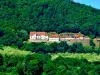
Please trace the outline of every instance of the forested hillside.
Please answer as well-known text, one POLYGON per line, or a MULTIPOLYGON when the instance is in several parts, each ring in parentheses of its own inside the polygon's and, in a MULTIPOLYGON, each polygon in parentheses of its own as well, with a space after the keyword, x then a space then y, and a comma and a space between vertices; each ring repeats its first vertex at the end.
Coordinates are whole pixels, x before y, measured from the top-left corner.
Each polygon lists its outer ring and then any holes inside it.
POLYGON ((1 41, 0 43, 5 45, 18 44, 22 41, 28 39, 28 33, 31 31, 45 31, 49 32, 54 31, 58 33, 65 32, 72 32, 77 33, 75 32, 80 32, 86 35, 88 35, 93 38, 93 37, 97 37, 100 36, 100 10, 82 4, 76 3, 70 0, 28 0, 0 0, 0 41, 1 41))
POLYGON ((76 3, 71 0, 0 0, 0 75, 99 75, 100 73, 100 48, 96 47, 95 42, 94 44, 93 38, 98 37, 100 37, 100 10, 82 4, 76 3), (64 41, 57 43, 56 42, 50 43, 40 42, 42 43, 31 43, 27 41, 29 36, 29 31, 36 31, 55 32, 60 33, 65 32, 69 32, 76 33, 80 32, 92 38, 90 41, 90 47, 88 46, 84 46, 82 43, 76 42, 70 45, 65 41, 64 41))

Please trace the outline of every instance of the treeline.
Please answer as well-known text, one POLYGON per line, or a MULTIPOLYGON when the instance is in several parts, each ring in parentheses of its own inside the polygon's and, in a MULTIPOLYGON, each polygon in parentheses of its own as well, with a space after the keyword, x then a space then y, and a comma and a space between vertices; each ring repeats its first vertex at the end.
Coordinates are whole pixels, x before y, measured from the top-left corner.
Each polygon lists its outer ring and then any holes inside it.
POLYGON ((15 54, 0 54, 0 75, 99 75, 100 73, 100 63, 99 61, 93 62, 89 62, 85 59, 69 58, 67 58, 59 57, 53 60, 51 60, 51 56, 49 55, 35 54, 21 55, 17 54, 19 55, 15 54))
POLYGON ((19 41, 20 42, 28 39, 28 33, 31 31, 40 31, 53 32, 53 31, 58 33, 65 32, 71 32, 75 33, 80 32, 91 37, 91 38, 98 37, 100 36, 100 10, 82 4, 76 3, 71 0, 28 0, 30 1, 24 0, 0 0, 0 41, 2 41, 4 45, 10 45, 19 41))
POLYGON ((31 43, 25 43, 22 45, 18 44, 16 47, 23 50, 30 51, 32 52, 45 54, 50 53, 63 53, 67 52, 72 53, 95 53, 99 54, 100 52, 100 48, 95 47, 95 46, 94 42, 91 42, 90 40, 90 47, 82 46, 84 45, 80 42, 76 42, 71 45, 67 44, 67 42, 65 41, 64 41, 57 43, 58 42, 51 43, 47 43, 43 42, 39 43, 33 43, 35 42, 31 43))
MULTIPOLYGON (((19 41, 15 43, 15 42, 11 45, 9 46, 23 50, 30 51, 32 52, 45 54, 50 53, 63 53, 67 52, 72 53, 95 53, 99 54, 100 52, 100 48, 98 47, 96 47, 96 46, 92 39, 91 39, 89 43, 91 44, 88 46, 82 46, 84 45, 80 42, 75 42, 71 45, 68 44, 67 41, 62 41, 58 43, 59 42, 54 42, 50 43, 46 42, 33 42, 31 43, 27 42, 19 41)), ((3 46, 6 46, 1 44, 0 47, 1 50, 3 50, 3 46)), ((5 44, 8 44, 10 42, 5 42, 5 44)))

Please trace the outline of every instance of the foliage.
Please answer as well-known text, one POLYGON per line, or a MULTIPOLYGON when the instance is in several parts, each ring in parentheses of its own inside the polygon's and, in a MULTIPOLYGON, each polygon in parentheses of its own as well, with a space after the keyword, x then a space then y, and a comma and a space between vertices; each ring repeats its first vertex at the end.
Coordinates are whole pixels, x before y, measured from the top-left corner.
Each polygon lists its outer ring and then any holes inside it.
POLYGON ((45 54, 50 53, 63 53, 67 52, 72 53, 95 53, 99 54, 100 52, 100 50, 95 48, 94 50, 93 47, 89 47, 83 46, 84 45, 80 42, 76 42, 71 45, 67 44, 67 42, 65 41, 61 41, 63 42, 55 43, 57 42, 49 43, 41 43, 43 42, 39 43, 24 43, 21 48, 22 49, 28 51, 39 53, 45 54))
POLYGON ((93 39, 91 39, 90 42, 90 46, 92 46, 93 50, 95 46, 95 42, 94 44, 93 39))
POLYGON ((3 60, 4 62, 3 57, 0 53, 0 66, 4 65, 3 64, 3 60))
POLYGON ((75 42, 75 44, 74 42, 70 48, 71 53, 72 52, 82 53, 86 52, 84 50, 83 44, 81 43, 75 42))
POLYGON ((100 56, 96 54, 76 54, 72 53, 56 54, 54 55, 53 53, 52 57, 56 57, 54 56, 57 55, 59 56, 54 59, 52 59, 50 55, 45 54, 41 54, 33 53, 27 51, 13 50, 13 48, 7 47, 9 48, 5 48, 1 51, 0 52, 0 74, 3 75, 3 74, 6 75, 23 75, 21 74, 26 75, 62 75, 60 74, 65 75, 71 75, 69 74, 74 75, 72 74, 77 75, 93 75, 91 74, 95 75, 99 75, 100 71, 99 72, 100 66, 100 61, 99 63, 100 57, 100 56), (94 58, 94 60, 93 60, 90 58, 94 58), (8 49, 9 50, 5 50, 5 49, 8 49), (2 61, 1 59, 2 57, 2 61))
MULTIPOLYGON (((0 75, 62 75, 90 75, 99 75, 100 73, 100 64, 99 59, 100 61, 100 56, 96 54, 71 54, 76 52, 79 53, 91 53, 95 52, 96 53, 100 53, 100 50, 92 50, 94 49, 84 47, 81 43, 75 43, 72 45, 68 45, 67 42, 53 43, 25 43, 24 41, 28 40, 28 35, 30 31, 40 31, 53 32, 53 31, 58 33, 65 32, 71 32, 76 33, 80 32, 93 38, 96 37, 100 37, 100 10, 92 8, 92 7, 73 2, 72 0, 28 0, 30 1, 24 0, 0 0, 0 75), (64 57, 61 53, 59 58, 56 54, 56 57, 52 57, 49 53, 57 53, 59 52, 64 52, 62 53, 69 52, 73 52, 66 55, 64 55, 64 57), (8 47, 5 46, 11 46, 16 47, 16 46, 20 49, 8 47), (43 54, 36 54, 38 53, 45 53, 43 54), (24 50, 24 49, 27 51, 21 51, 24 50), (23 49, 22 50, 18 50, 21 49, 23 49), (52 59, 55 58, 57 59, 52 59)), ((94 47, 94 45, 93 41, 90 41, 91 46, 94 47)))
MULTIPOLYGON (((18 43, 22 42, 23 41, 28 40, 28 35, 30 31, 38 31, 55 32, 59 33, 64 32, 71 32, 76 33, 80 32, 86 35, 93 37, 99 37, 100 35, 100 10, 82 4, 76 3, 71 0, 28 0, 30 1, 24 0, 13 0, 15 1, 9 0, 0 0, 0 35, 0 40, 2 40, 2 44, 5 45, 10 46, 14 44, 18 45, 18 43)), ((19 47, 21 46, 17 46, 19 47)))
POLYGON ((66 41, 63 41, 59 43, 57 47, 57 52, 63 52, 61 53, 67 52, 67 51, 69 48, 69 46, 66 41))
POLYGON ((66 58, 75 58, 79 59, 77 58, 82 59, 86 59, 91 62, 99 61, 100 59, 100 55, 99 55, 95 53, 62 53, 52 54, 54 53, 51 54, 52 58, 50 59, 54 60, 60 56, 66 58))

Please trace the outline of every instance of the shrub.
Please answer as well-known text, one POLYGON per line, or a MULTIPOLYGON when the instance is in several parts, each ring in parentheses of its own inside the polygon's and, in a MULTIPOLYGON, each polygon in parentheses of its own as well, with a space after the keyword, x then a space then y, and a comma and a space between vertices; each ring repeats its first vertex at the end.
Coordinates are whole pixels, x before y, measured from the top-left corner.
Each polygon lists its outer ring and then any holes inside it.
POLYGON ((82 43, 80 43, 76 42, 71 45, 73 46, 70 46, 70 52, 73 52, 82 53, 86 52, 84 50, 83 44, 82 46, 82 43))
POLYGON ((93 42, 93 39, 90 39, 90 43, 89 41, 90 45, 90 47, 91 45, 93 50, 95 46, 94 40, 93 42))
POLYGON ((4 61, 3 57, 0 53, 0 66, 2 66, 4 61))
POLYGON ((61 53, 67 52, 67 51, 69 48, 69 46, 66 41, 60 41, 62 42, 58 43, 57 48, 57 52, 63 52, 61 53))

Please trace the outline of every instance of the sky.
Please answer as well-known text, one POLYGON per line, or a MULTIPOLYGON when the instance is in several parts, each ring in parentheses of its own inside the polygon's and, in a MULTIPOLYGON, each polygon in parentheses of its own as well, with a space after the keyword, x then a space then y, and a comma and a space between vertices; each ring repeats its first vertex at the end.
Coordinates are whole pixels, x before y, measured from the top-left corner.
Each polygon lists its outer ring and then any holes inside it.
POLYGON ((83 4, 89 5, 95 8, 100 9, 100 0, 73 0, 73 1, 83 4))

